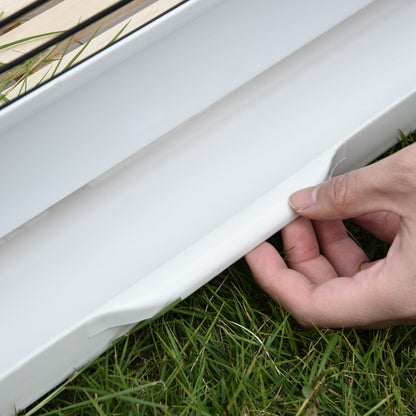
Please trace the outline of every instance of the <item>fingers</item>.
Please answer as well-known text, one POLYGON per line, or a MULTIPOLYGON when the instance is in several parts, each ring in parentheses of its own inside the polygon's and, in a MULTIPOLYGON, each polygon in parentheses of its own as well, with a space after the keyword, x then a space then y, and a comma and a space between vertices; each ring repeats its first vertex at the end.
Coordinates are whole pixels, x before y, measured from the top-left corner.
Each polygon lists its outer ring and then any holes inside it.
POLYGON ((310 220, 299 217, 282 230, 285 252, 285 259, 288 266, 292 269, 302 274, 307 276, 312 283, 319 284, 329 279, 340 276, 344 276, 348 277, 365 268, 368 262, 368 258, 365 254, 348 235, 346 230, 341 221, 323 221, 315 222, 313 227, 310 220))
POLYGON ((312 224, 311 221, 305 218, 299 217, 282 230, 282 235, 284 244, 286 261, 289 267, 307 276, 314 283, 320 283, 331 278, 342 276, 350 277, 365 267, 369 260, 363 251, 349 236, 341 220, 325 221, 317 221, 312 224))
POLYGON ((313 226, 310 220, 305 218, 299 217, 282 230, 282 236, 284 243, 286 261, 289 267, 303 274, 307 275, 312 283, 321 283, 326 280, 332 278, 337 277, 337 273, 325 257, 321 254, 320 250, 313 226))
POLYGON ((368 231, 380 240, 385 242, 391 244, 399 230, 400 226, 400 217, 396 214, 388 212, 376 212, 352 219, 355 223, 368 231))
POLYGON ((379 263, 371 268, 361 272, 352 278, 340 278, 330 279, 320 284, 313 283, 309 278, 295 270, 288 269, 276 250, 269 243, 264 243, 246 256, 247 261, 257 282, 273 299, 279 302, 300 323, 305 326, 332 327, 346 327, 350 326, 371 327, 383 327, 385 322, 393 322, 387 313, 386 319, 383 318, 385 304, 383 291, 380 287, 379 279, 373 269, 378 267, 379 263))
POLYGON ((318 186, 301 190, 292 195, 289 201, 293 209, 303 216, 313 219, 344 219, 359 216, 378 211, 389 211, 404 216, 412 214, 416 199, 415 195, 416 187, 416 147, 412 145, 396 154, 364 168, 334 178, 318 186))
POLYGON ((284 307, 302 324, 307 326, 338 327, 354 326, 365 327, 383 327, 401 322, 414 320, 416 315, 414 273, 416 262, 412 249, 416 243, 416 221, 414 210, 416 203, 416 144, 375 164, 332 179, 316 187, 298 191, 290 198, 290 204, 301 216, 282 231, 286 252, 288 267, 275 249, 271 245, 264 243, 247 255, 247 261, 259 285, 284 307), (340 220, 354 217, 356 222, 384 241, 393 243, 386 258, 370 264, 361 249, 349 238, 340 220))
POLYGON ((299 295, 295 308, 288 311, 302 324, 306 326, 331 327, 345 327, 356 326, 366 328, 384 326, 385 321, 391 321, 392 317, 386 307, 385 297, 379 277, 372 271, 377 265, 361 272, 350 278, 339 278, 329 280, 321 285, 310 287, 306 285, 300 285, 295 289, 299 295))
POLYGON ((332 265, 338 276, 342 276, 351 277, 359 271, 363 269, 369 261, 366 255, 360 247, 350 238, 344 225, 341 220, 333 220, 331 221, 314 221, 314 228, 318 239, 321 252, 332 265))
POLYGON ((298 303, 304 304, 307 301, 306 296, 303 300, 303 293, 307 293, 314 285, 310 280, 300 273, 287 267, 285 263, 273 246, 266 242, 260 245, 246 255, 246 260, 251 270, 254 277, 261 288, 272 297, 275 301, 280 303, 283 307, 289 311, 295 310, 298 303), (302 288, 302 294, 298 291, 299 287, 302 288))

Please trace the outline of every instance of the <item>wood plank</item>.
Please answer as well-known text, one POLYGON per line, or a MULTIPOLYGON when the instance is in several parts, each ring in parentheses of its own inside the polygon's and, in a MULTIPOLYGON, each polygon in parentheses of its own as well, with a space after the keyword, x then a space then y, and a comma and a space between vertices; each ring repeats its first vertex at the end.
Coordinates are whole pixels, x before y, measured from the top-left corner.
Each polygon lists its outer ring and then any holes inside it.
POLYGON ((2 18, 8 17, 9 16, 27 6, 34 2, 32 1, 34 0, 3 0, 0 4, 0 13, 3 13, 1 17, 2 18))
MULTIPOLYGON (((33 2, 35 0, 4 0, 0 5, 0 23, 2 19, 12 15, 33 2)), ((5 26, 0 29, 0 36, 9 31, 15 28, 25 21, 31 18, 35 15, 40 13, 45 10, 55 5, 62 0, 50 0, 45 4, 28 13, 20 18, 16 21, 9 24, 5 26)))
MULTIPOLYGON (((54 7, 50 7, 44 12, 35 16, 20 26, 0 36, 0 45, 5 45, 14 41, 57 31, 62 31, 71 28, 79 22, 84 20, 103 10, 110 5, 114 4, 114 0, 82 0, 65 0, 60 2, 54 7)), ((135 0, 97 22, 78 32, 69 39, 64 41, 53 48, 48 55, 49 60, 60 58, 61 53, 89 35, 96 33, 99 29, 108 25, 113 21, 147 2, 144 0, 135 0)), ((57 35, 50 36, 44 36, 31 40, 0 50, 0 62, 7 63, 36 47, 57 35)), ((14 74, 15 68, 0 75, 0 82, 8 78, 14 74)), ((16 80, 26 72, 26 68, 18 74, 16 80)))
POLYGON ((42 82, 63 71, 70 63, 74 64, 82 60, 107 46, 120 33, 120 37, 132 32, 147 22, 155 18, 181 2, 183 0, 158 0, 116 25, 107 30, 102 34, 94 38, 86 45, 77 48, 68 53, 58 62, 54 62, 42 68, 19 83, 7 90, 4 94, 9 100, 15 98, 21 93, 29 90, 35 87, 42 82))
MULTIPOLYGON (((26 39, 47 33, 63 31, 70 28, 92 16, 99 11, 112 4, 115 0, 66 0, 36 16, 13 30, 8 32, 0 37, 0 45, 7 45, 19 39, 26 39)), ((0 62, 4 63, 8 63, 34 48, 40 45, 55 35, 38 37, 4 49, 0 51, 0 62)))

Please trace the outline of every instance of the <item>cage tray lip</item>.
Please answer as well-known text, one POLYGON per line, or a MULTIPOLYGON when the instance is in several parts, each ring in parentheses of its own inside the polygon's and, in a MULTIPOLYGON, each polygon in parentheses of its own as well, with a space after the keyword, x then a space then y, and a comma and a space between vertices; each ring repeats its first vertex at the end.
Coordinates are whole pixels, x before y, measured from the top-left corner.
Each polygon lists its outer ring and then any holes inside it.
MULTIPOLYGON (((256 217, 260 210, 256 208, 261 204, 263 209, 267 206, 273 206, 269 202, 261 203, 269 200, 272 194, 281 193, 281 189, 293 189, 293 183, 301 182, 301 186, 307 186, 311 183, 320 182, 326 179, 333 169, 340 166, 338 162, 333 159, 339 149, 349 145, 357 146, 358 142, 356 136, 362 136, 362 132, 381 120, 405 102, 411 100, 416 101, 416 88, 393 103, 381 113, 376 115, 368 122, 358 128, 355 133, 333 145, 309 162, 304 168, 296 172, 234 216, 213 230, 206 236, 172 258, 149 275, 143 280, 134 284, 105 303, 94 311, 85 316, 52 338, 45 344, 32 351, 32 353, 8 369, 8 371, 0 375, 0 381, 21 368, 64 338, 77 331, 85 332, 91 338, 110 328, 128 326, 136 322, 148 319, 168 305, 178 299, 177 293, 173 293, 171 297, 164 297, 161 301, 146 305, 144 309, 151 312, 136 319, 141 314, 130 305, 125 302, 126 295, 131 299, 131 292, 156 281, 158 286, 163 279, 155 279, 155 275, 167 277, 171 275, 172 270, 180 271, 184 259, 193 259, 192 264, 199 264, 200 258, 194 256, 195 252, 202 253, 211 247, 213 238, 218 240, 216 234, 221 233, 220 241, 226 235, 241 235, 236 230, 244 228, 243 224, 247 224, 247 219, 256 217), (126 312, 135 315, 126 319, 123 315, 120 321, 116 322, 106 321, 106 317, 111 317, 119 312, 126 312), (230 234, 229 230, 224 233, 226 228, 231 228, 235 231, 230 234), (309 173, 305 182, 305 172, 309 173), (178 267, 178 262, 182 264, 178 267)), ((276 225, 265 233, 263 229, 258 237, 241 251, 247 252, 269 237, 287 223, 296 217, 287 204, 286 208, 278 207, 286 213, 282 218, 281 224, 276 225)), ((204 278, 196 284, 199 287, 211 278, 212 271, 208 277, 204 278)), ((182 286, 185 297, 194 290, 186 288, 186 284, 182 286)), ((240 252, 231 259, 225 261, 229 263, 240 258, 240 252)), ((386 146, 384 145, 379 152, 384 151, 386 146)), ((190 286, 195 286, 194 280, 190 286)), ((252 229, 249 234, 253 233, 252 229)))
MULTIPOLYGON (((160 285, 164 279, 170 280, 171 273, 176 270, 178 275, 184 263, 188 263, 192 266, 201 262, 201 256, 194 257, 195 253, 201 254, 209 251, 213 239, 218 240, 216 236, 218 233, 222 234, 220 240, 223 241, 224 234, 228 235, 237 234, 238 229, 244 228, 243 224, 247 223, 246 219, 255 217, 251 211, 258 212, 258 205, 270 206, 269 202, 261 204, 263 200, 267 200, 282 189, 292 189, 291 184, 304 177, 304 171, 309 172, 308 181, 319 182, 325 179, 333 168, 333 157, 339 147, 345 144, 348 140, 341 140, 309 162, 301 172, 297 171, 275 187, 231 218, 211 231, 210 233, 170 259, 143 279, 117 295, 92 312, 83 317, 51 338, 45 343, 32 351, 30 355, 26 356, 12 366, 0 376, 0 382, 23 367, 54 346, 63 339, 78 331, 85 333, 91 339, 106 330, 117 327, 127 327, 135 323, 149 319, 172 303, 184 298, 194 291, 194 286, 200 287, 212 277, 212 272, 198 281, 187 279, 176 278, 178 284, 179 292, 170 294, 165 293, 161 296, 157 295, 152 298, 150 303, 143 302, 137 310, 137 299, 130 303, 126 302, 126 296, 130 301, 132 291, 140 292, 141 287, 160 285), (234 229, 233 233, 225 231, 229 228, 234 229), (116 316, 120 313, 122 318, 116 316)), ((280 225, 275 226, 276 231, 296 216, 288 206, 284 207, 280 204, 280 210, 285 212, 280 225)), ((244 249, 245 252, 253 248, 259 243, 273 234, 274 230, 257 238, 254 244, 250 243, 249 248, 244 249)), ((240 258, 240 253, 233 255, 233 262, 240 258)), ((227 258, 226 263, 232 262, 227 258)), ((217 267, 216 263, 211 263, 217 267)))

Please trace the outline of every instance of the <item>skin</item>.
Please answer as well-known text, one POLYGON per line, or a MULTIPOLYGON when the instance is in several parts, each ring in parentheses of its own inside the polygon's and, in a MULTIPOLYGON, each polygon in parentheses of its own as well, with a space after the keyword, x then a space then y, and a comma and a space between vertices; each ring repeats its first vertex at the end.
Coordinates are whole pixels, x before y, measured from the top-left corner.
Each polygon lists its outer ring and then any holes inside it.
POLYGON ((416 322, 416 146, 412 145, 389 157, 372 165, 334 178, 318 186, 301 190, 292 195, 289 201, 291 206, 300 216, 282 230, 286 263, 270 243, 263 243, 246 255, 246 259, 257 282, 268 294, 292 314, 303 326, 381 328, 399 324, 416 322), (348 235, 341 220, 351 218, 378 238, 391 244, 387 257, 376 262, 370 262, 364 253, 348 235))

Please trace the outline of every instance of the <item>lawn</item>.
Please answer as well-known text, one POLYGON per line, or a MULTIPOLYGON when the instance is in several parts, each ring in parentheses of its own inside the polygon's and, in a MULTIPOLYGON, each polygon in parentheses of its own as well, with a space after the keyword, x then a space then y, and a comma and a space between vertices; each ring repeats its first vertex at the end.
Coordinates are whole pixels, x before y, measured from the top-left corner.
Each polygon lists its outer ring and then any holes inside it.
MULTIPOLYGON (((284 310, 261 291, 253 280, 244 260, 240 260, 194 294, 154 320, 138 324, 129 334, 116 341, 107 351, 69 380, 21 414, 32 415, 274 415, 416 415, 416 344, 415 327, 402 326, 385 330, 363 331, 354 329, 336 330, 305 329, 296 323, 284 310)), ((373 259, 385 255, 387 246, 350 224, 352 234, 373 259)), ((393 151, 415 141, 416 135, 403 136, 393 151)), ((277 233, 271 240, 281 250, 280 238, 277 233)))

